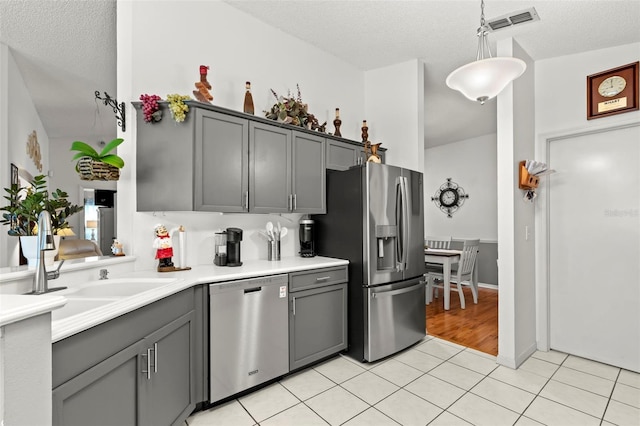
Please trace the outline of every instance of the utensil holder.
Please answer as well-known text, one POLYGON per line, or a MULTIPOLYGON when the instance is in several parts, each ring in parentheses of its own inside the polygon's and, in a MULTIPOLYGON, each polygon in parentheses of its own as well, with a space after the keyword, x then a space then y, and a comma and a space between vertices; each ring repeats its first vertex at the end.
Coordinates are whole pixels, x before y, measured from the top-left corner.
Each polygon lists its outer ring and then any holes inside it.
POLYGON ((271 261, 277 261, 281 260, 280 241, 275 240, 273 241, 269 241, 268 244, 268 260, 271 261))

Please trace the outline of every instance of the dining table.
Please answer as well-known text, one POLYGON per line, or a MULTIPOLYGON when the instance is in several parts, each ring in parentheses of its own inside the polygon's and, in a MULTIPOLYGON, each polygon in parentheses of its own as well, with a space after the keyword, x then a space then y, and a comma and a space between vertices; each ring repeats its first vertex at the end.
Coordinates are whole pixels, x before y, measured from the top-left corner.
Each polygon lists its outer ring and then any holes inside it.
POLYGON ((459 262, 462 254, 462 250, 438 249, 425 248, 424 253, 425 263, 429 263, 442 265, 443 270, 444 292, 444 310, 450 310, 450 294, 451 272, 451 266, 459 262))

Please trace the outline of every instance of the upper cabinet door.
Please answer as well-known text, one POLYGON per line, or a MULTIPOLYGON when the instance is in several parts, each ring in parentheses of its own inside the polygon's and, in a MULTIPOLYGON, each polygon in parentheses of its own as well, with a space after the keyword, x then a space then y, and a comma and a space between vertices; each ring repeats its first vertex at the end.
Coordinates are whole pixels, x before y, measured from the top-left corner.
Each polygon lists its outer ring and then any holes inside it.
POLYGON ((250 211, 254 213, 286 213, 290 211, 293 199, 291 190, 292 172, 292 163, 291 159, 292 147, 292 135, 291 130, 256 122, 251 122, 249 127, 250 131, 249 139, 250 143, 249 197, 250 211))
POLYGON ((223 212, 248 212, 248 175, 249 129, 248 120, 203 109, 195 109, 195 134, 194 177, 194 196, 195 210, 223 212))
POLYGON ((137 111, 136 169, 137 203, 137 211, 190 211, 194 208, 193 185, 193 163, 194 151, 193 128, 194 118, 192 113, 187 114, 184 122, 178 124, 172 119, 168 110, 163 105, 164 119, 157 123, 148 123, 144 121, 142 111, 137 111))
POLYGON ((345 170, 357 164, 358 156, 358 150, 355 146, 348 144, 331 140, 327 140, 326 145, 326 155, 327 169, 340 170, 345 170))
POLYGON ((292 184, 293 202, 292 211, 297 213, 310 214, 319 214, 326 213, 326 208, 325 141, 324 137, 293 131, 293 177, 292 184))

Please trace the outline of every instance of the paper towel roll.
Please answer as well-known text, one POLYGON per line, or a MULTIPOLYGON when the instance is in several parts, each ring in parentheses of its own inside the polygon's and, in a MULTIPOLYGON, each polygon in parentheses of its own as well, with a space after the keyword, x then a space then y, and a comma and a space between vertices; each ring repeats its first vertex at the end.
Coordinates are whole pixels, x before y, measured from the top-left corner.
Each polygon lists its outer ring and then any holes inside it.
POLYGON ((186 254, 185 250, 186 244, 186 234, 184 226, 180 225, 178 234, 179 236, 179 255, 178 268, 186 268, 186 254))

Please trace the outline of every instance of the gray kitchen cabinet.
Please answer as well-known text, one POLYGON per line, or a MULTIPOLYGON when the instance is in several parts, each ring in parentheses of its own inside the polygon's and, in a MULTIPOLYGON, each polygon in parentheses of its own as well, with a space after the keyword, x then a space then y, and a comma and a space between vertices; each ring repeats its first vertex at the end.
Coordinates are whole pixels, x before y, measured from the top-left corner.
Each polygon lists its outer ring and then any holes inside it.
POLYGON ((202 398, 202 357, 196 353, 197 330, 201 329, 202 312, 195 302, 196 289, 188 289, 53 344, 52 352, 53 390, 53 425, 75 425, 134 424, 138 425, 179 424, 185 420, 202 398))
POLYGON ((261 123, 251 122, 249 128, 250 151, 249 170, 250 179, 249 190, 249 210, 254 213, 284 213, 289 212, 291 190, 292 168, 291 160, 292 144, 292 137, 291 130, 284 128, 261 123))
POLYGON ((326 146, 327 168, 337 170, 346 170, 350 167, 360 164, 364 155, 362 148, 357 146, 332 140, 328 140, 326 146))
POLYGON ((187 114, 184 122, 178 123, 173 120, 166 105, 162 104, 163 119, 156 123, 145 123, 141 111, 137 115, 138 134, 136 152, 137 211, 192 211, 247 212, 248 170, 248 120, 201 108, 192 108, 187 114))
POLYGON ((347 348, 347 267, 338 267, 291 273, 289 281, 289 302, 290 306, 289 317, 289 363, 290 371, 296 370, 327 357, 335 354, 347 348))
MULTIPOLYGON (((326 168, 336 170, 346 170, 353 166, 365 164, 365 155, 363 145, 356 145, 336 140, 327 139, 326 148, 326 168)), ((385 163, 385 156, 384 152, 379 150, 378 153, 383 163, 385 163)))
POLYGON ((250 151, 249 170, 250 182, 249 187, 250 211, 256 213, 326 213, 325 162, 325 138, 277 126, 251 121, 249 129, 250 151))
MULTIPOLYGON (((360 143, 288 125, 208 104, 192 101, 186 101, 190 109, 182 123, 176 123, 171 116, 167 102, 158 102, 164 118, 159 122, 145 123, 140 102, 132 102, 137 111, 136 169, 137 211, 207 211, 228 212, 321 214, 326 212, 325 170, 330 169, 345 170, 364 161, 363 147, 360 143)), ((384 162, 383 148, 379 153, 384 162)))
POLYGON ((293 167, 292 192, 292 212, 307 214, 317 213, 321 214, 326 212, 326 177, 325 172, 326 168, 325 137, 293 131, 293 151, 292 155, 293 167))
POLYGON ((52 393, 53 415, 53 425, 98 425, 102 424, 133 425, 140 424, 140 393, 143 377, 137 373, 140 364, 139 355, 144 349, 144 341, 141 340, 110 357, 81 374, 54 389, 52 393))
POLYGON ((195 114, 195 167, 194 194, 195 210, 200 211, 233 212, 248 212, 248 158, 249 152, 248 129, 248 120, 199 108, 194 110, 195 114))

